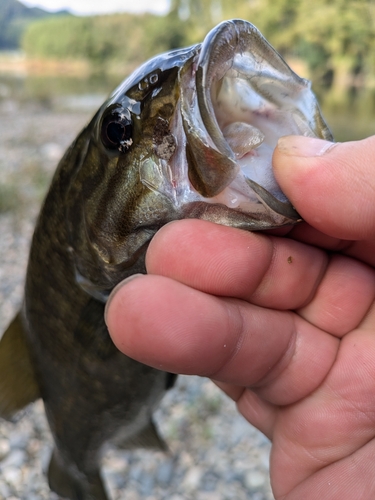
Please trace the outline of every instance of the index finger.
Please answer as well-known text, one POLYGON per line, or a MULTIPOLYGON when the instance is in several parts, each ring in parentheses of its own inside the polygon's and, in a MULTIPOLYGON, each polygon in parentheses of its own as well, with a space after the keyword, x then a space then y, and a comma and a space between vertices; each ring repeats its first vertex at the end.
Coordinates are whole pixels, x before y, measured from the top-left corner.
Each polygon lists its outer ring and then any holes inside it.
POLYGON ((318 249, 286 238, 280 238, 236 229, 198 220, 182 220, 163 227, 153 239, 147 252, 146 263, 148 273, 166 276, 207 293, 215 295, 238 298, 250 301, 254 304, 276 309, 295 309, 301 307, 310 300, 316 289, 327 264, 327 254, 318 249))

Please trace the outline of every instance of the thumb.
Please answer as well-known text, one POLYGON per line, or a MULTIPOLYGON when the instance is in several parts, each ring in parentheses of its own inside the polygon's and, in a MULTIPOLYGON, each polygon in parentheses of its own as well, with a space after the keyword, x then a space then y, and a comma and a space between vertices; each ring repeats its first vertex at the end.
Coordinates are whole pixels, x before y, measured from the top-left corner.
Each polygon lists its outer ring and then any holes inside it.
POLYGON ((360 141, 341 143, 332 143, 319 139, 300 136, 287 136, 280 139, 274 153, 273 160, 275 176, 281 188, 303 218, 311 225, 322 232, 337 238, 355 240, 371 238, 375 236, 375 136, 360 141))

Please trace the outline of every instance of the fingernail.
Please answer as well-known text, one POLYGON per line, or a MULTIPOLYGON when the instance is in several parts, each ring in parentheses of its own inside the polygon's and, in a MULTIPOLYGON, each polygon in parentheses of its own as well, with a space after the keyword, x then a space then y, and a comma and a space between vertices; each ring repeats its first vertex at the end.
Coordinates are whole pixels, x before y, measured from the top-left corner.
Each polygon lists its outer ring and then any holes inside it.
POLYGON ((144 276, 143 274, 139 273, 130 276, 125 279, 117 284, 111 292, 108 298, 105 306, 104 315, 105 322, 107 325, 107 313, 109 309, 110 303, 111 303, 113 298, 116 294, 118 290, 125 286, 130 282, 140 277, 144 276))
POLYGON ((304 157, 315 157, 322 156, 325 154, 337 144, 321 139, 311 137, 299 136, 284 136, 279 139, 277 144, 278 150, 284 154, 291 156, 304 157))

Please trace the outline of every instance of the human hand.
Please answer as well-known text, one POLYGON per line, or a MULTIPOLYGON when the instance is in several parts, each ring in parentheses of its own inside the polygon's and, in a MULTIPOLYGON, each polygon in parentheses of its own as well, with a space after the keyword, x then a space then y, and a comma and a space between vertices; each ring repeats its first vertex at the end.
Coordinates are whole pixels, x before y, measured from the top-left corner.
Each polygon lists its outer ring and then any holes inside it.
POLYGON ((335 500, 372 499, 375 495, 375 470, 373 457, 375 453, 375 241, 374 237, 375 217, 374 197, 375 177, 370 173, 375 160, 375 138, 332 146, 314 139, 290 138, 282 141, 274 156, 275 173, 282 188, 307 222, 293 228, 287 238, 246 232, 195 220, 180 221, 163 227, 152 241, 147 256, 148 275, 139 277, 116 289, 108 304, 106 320, 113 339, 121 351, 134 358, 163 370, 211 377, 237 404, 239 411, 272 440, 271 482, 277 500, 335 500))

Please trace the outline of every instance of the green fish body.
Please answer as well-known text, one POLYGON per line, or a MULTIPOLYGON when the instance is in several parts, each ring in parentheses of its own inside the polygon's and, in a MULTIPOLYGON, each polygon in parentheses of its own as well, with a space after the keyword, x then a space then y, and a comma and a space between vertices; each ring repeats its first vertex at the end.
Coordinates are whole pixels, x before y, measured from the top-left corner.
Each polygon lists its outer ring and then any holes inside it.
POLYGON ((135 273, 145 273, 144 257, 149 243, 157 230, 172 219, 199 218, 247 230, 261 230, 298 222, 300 218, 275 182, 272 172, 272 152, 280 135, 301 134, 331 139, 307 80, 298 78, 252 24, 241 20, 223 22, 211 31, 202 44, 160 55, 144 64, 118 87, 67 151, 59 164, 36 225, 29 258, 23 307, 2 337, 0 344, 0 417, 9 418, 32 401, 42 397, 55 444, 48 473, 50 487, 62 497, 72 500, 108 500, 100 475, 100 458, 103 445, 110 440, 121 447, 146 446, 166 449, 152 422, 153 409, 174 382, 175 376, 143 365, 119 353, 110 339, 103 316, 107 296, 118 282, 135 273))

